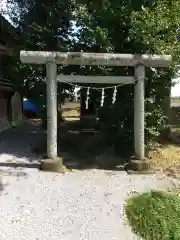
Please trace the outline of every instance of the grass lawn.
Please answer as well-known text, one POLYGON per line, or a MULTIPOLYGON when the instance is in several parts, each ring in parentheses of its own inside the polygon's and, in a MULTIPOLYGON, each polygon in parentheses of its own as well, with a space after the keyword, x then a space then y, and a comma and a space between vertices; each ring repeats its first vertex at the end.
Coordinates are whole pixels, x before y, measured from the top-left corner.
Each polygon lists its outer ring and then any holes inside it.
POLYGON ((162 171, 169 176, 177 178, 180 178, 180 126, 172 126, 171 135, 171 139, 164 139, 160 142, 148 153, 148 157, 153 161, 155 169, 158 171, 162 171))
POLYGON ((128 221, 132 228, 134 232, 138 235, 143 239, 148 240, 180 240, 180 196, 169 193, 153 191, 151 192, 145 193, 131 198, 127 200, 125 207, 125 211, 128 221))

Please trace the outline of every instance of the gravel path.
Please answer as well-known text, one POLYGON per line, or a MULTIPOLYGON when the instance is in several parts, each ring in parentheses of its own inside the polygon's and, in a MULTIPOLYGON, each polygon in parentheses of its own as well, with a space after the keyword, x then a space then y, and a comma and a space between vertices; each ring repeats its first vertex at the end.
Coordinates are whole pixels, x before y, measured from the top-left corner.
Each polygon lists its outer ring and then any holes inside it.
MULTIPOLYGON (((59 174, 39 172, 37 169, 4 167, 0 167, 0 239, 3 240, 99 240, 134 240, 138 239, 131 231, 131 229, 125 223, 123 206, 126 199, 135 192, 139 192, 154 189, 163 189, 168 187, 167 181, 159 176, 153 175, 129 175, 123 171, 116 171, 90 170, 69 172, 63 175, 59 174)), ((0 162, 8 162, 12 160, 21 162, 26 161, 30 162, 35 161, 29 155, 31 151, 29 146, 42 134, 38 126, 26 123, 25 125, 7 132, 0 136, 0 162)))
POLYGON ((154 188, 159 189, 164 189, 165 185, 165 181, 159 179, 155 176, 129 175, 125 172, 116 172, 97 170, 76 171, 67 173, 63 175, 40 172, 34 169, 9 169, 1 168, 1 174, 2 188, 0 199, 0 205, 1 209, 0 218, 0 240, 25 240, 29 239, 34 240, 92 240, 121 240, 133 240, 138 239, 131 231, 129 227, 124 222, 123 205, 125 201, 131 194, 154 188))

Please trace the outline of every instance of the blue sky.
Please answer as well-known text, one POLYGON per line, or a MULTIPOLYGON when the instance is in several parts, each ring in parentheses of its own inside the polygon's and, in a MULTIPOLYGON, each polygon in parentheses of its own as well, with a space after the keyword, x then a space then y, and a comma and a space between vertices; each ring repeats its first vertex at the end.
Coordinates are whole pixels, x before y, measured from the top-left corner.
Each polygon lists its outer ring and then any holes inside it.
MULTIPOLYGON (((6 0, 0 0, 0 11, 7 12, 7 9, 6 4, 7 6, 6 0)), ((4 13, 3 16, 9 21, 10 21, 9 17, 7 13, 4 13)))
MULTIPOLYGON (((174 81, 178 83, 173 87, 172 86, 171 92, 171 96, 173 97, 180 96, 180 78, 174 79, 174 81)), ((0 10, 5 11, 3 12, 7 12, 6 0, 0 0, 1 4, 0 2, 0 10)), ((3 14, 5 18, 9 21, 10 21, 9 17, 7 13, 5 13, 3 14)))

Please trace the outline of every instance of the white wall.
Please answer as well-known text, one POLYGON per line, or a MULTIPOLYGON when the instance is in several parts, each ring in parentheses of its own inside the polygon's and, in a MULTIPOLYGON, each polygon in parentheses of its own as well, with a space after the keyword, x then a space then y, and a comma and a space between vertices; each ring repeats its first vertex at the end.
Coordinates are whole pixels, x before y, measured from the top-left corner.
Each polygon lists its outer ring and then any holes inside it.
POLYGON ((180 78, 178 78, 174 80, 174 81, 178 83, 173 87, 171 89, 171 97, 180 97, 180 78))
POLYGON ((11 100, 12 116, 12 120, 14 123, 18 123, 22 120, 23 116, 22 109, 22 104, 21 95, 20 97, 19 93, 16 92, 13 96, 11 100))

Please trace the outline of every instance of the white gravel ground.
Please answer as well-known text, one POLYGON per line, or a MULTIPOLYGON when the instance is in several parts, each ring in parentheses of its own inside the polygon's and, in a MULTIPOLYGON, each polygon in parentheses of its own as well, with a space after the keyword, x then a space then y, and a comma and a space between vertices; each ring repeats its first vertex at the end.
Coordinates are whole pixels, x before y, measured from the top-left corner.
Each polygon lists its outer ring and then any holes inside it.
MULTIPOLYGON (((126 199, 135 192, 139 192, 153 189, 163 189, 168 186, 168 182, 160 176, 152 175, 129 175, 123 171, 117 172, 97 170, 75 171, 67 173, 63 175, 59 174, 39 172, 37 169, 0 167, 0 240, 100 240, 134 240, 138 239, 131 231, 130 227, 125 223, 123 206, 126 199)), ((0 163, 17 162, 28 162, 31 164, 35 160, 28 156, 31 154, 31 147, 41 136, 41 130, 38 123, 30 123, 26 122, 25 124, 0 135, 0 163)))
POLYGON ((129 175, 125 172, 117 172, 97 170, 76 171, 67 173, 63 175, 59 174, 39 172, 34 169, 23 169, 1 168, 1 181, 5 188, 1 190, 0 203, 0 239, 3 240, 93 240, 133 240, 138 239, 131 231, 131 230, 125 223, 123 209, 123 205, 126 199, 135 192, 139 192, 152 189, 164 189, 166 186, 166 181, 162 179, 158 179, 156 175, 129 175))

